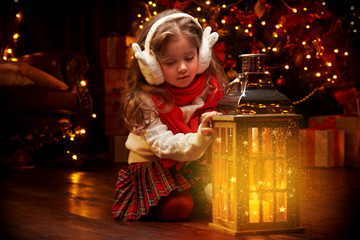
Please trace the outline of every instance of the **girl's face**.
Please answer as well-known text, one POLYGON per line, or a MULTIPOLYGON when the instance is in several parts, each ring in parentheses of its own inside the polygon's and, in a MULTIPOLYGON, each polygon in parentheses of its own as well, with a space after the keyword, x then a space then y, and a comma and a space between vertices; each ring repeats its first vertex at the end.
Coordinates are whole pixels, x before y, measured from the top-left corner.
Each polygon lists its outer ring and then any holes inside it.
POLYGON ((162 55, 159 60, 163 75, 166 82, 176 87, 184 88, 190 85, 193 81, 198 70, 198 56, 197 49, 194 43, 188 38, 182 36, 174 40, 169 40, 167 44, 164 46, 164 50, 162 55))

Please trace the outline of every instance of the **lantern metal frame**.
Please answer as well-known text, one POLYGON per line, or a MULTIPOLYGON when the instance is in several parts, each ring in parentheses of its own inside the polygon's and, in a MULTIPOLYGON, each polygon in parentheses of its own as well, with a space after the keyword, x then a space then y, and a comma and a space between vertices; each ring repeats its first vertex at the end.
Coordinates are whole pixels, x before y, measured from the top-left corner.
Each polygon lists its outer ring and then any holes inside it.
POLYGON ((286 232, 295 232, 304 230, 299 225, 298 186, 299 164, 299 143, 298 139, 299 121, 303 116, 296 114, 260 114, 258 115, 224 115, 213 117, 212 123, 215 131, 214 136, 214 141, 209 151, 213 170, 213 212, 212 223, 209 223, 210 227, 235 235, 243 235, 263 233, 286 232), (250 199, 255 195, 258 199, 250 199))

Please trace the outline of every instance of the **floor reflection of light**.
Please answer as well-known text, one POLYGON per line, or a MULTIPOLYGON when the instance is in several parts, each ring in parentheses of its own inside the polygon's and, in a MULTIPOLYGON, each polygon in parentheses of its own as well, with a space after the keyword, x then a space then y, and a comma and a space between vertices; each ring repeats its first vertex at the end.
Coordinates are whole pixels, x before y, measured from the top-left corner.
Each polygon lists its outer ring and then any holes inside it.
POLYGON ((78 172, 75 172, 71 174, 70 177, 72 183, 77 184, 78 184, 81 177, 82 173, 78 172))
POLYGON ((101 208, 95 203, 94 199, 98 198, 94 186, 96 186, 96 180, 90 178, 83 172, 74 172, 69 175, 70 184, 68 191, 70 195, 68 199, 68 203, 69 211, 74 214, 89 218, 99 219, 102 218, 103 212, 101 208))

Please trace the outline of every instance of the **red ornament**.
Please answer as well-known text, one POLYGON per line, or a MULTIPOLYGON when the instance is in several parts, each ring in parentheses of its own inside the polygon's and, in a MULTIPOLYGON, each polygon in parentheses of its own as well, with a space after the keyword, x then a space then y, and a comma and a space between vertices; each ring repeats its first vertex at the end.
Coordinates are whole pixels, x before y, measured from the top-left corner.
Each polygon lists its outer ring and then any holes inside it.
POLYGON ((214 48, 213 48, 215 53, 218 58, 220 62, 224 63, 224 62, 226 58, 226 46, 225 42, 222 42, 215 44, 214 48))
POLYGON ((211 19, 207 21, 206 21, 203 26, 204 30, 207 26, 209 26, 213 29, 212 30, 217 32, 219 30, 219 26, 218 24, 215 20, 211 19))
POLYGON ((264 1, 260 0, 258 0, 255 5, 254 8, 254 12, 256 16, 260 19, 264 15, 266 11, 266 7, 265 6, 264 1))
POLYGON ((230 56, 224 61, 226 62, 223 62, 223 67, 226 68, 235 68, 237 64, 236 59, 235 59, 230 56))
POLYGON ((158 4, 159 3, 162 5, 167 6, 167 9, 176 9, 183 10, 189 7, 189 6, 192 1, 192 0, 179 1, 169 0, 158 0, 158 4))
POLYGON ((278 86, 283 87, 281 86, 285 86, 286 82, 286 79, 281 75, 280 76, 277 80, 276 82, 278 86))
POLYGON ((184 10, 184 9, 188 8, 188 7, 192 1, 193 0, 187 0, 185 1, 175 1, 174 5, 173 6, 174 9, 184 10))

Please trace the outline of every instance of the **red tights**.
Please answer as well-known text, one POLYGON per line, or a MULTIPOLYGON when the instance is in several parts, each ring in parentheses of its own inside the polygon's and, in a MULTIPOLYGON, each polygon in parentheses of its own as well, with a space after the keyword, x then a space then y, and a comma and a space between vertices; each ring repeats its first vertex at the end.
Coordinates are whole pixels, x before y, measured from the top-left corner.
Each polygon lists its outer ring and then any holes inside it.
POLYGON ((162 197, 159 202, 157 206, 150 208, 149 216, 158 220, 169 221, 183 221, 189 218, 194 206, 193 197, 189 190, 185 190, 180 192, 175 190, 167 197, 162 197))

